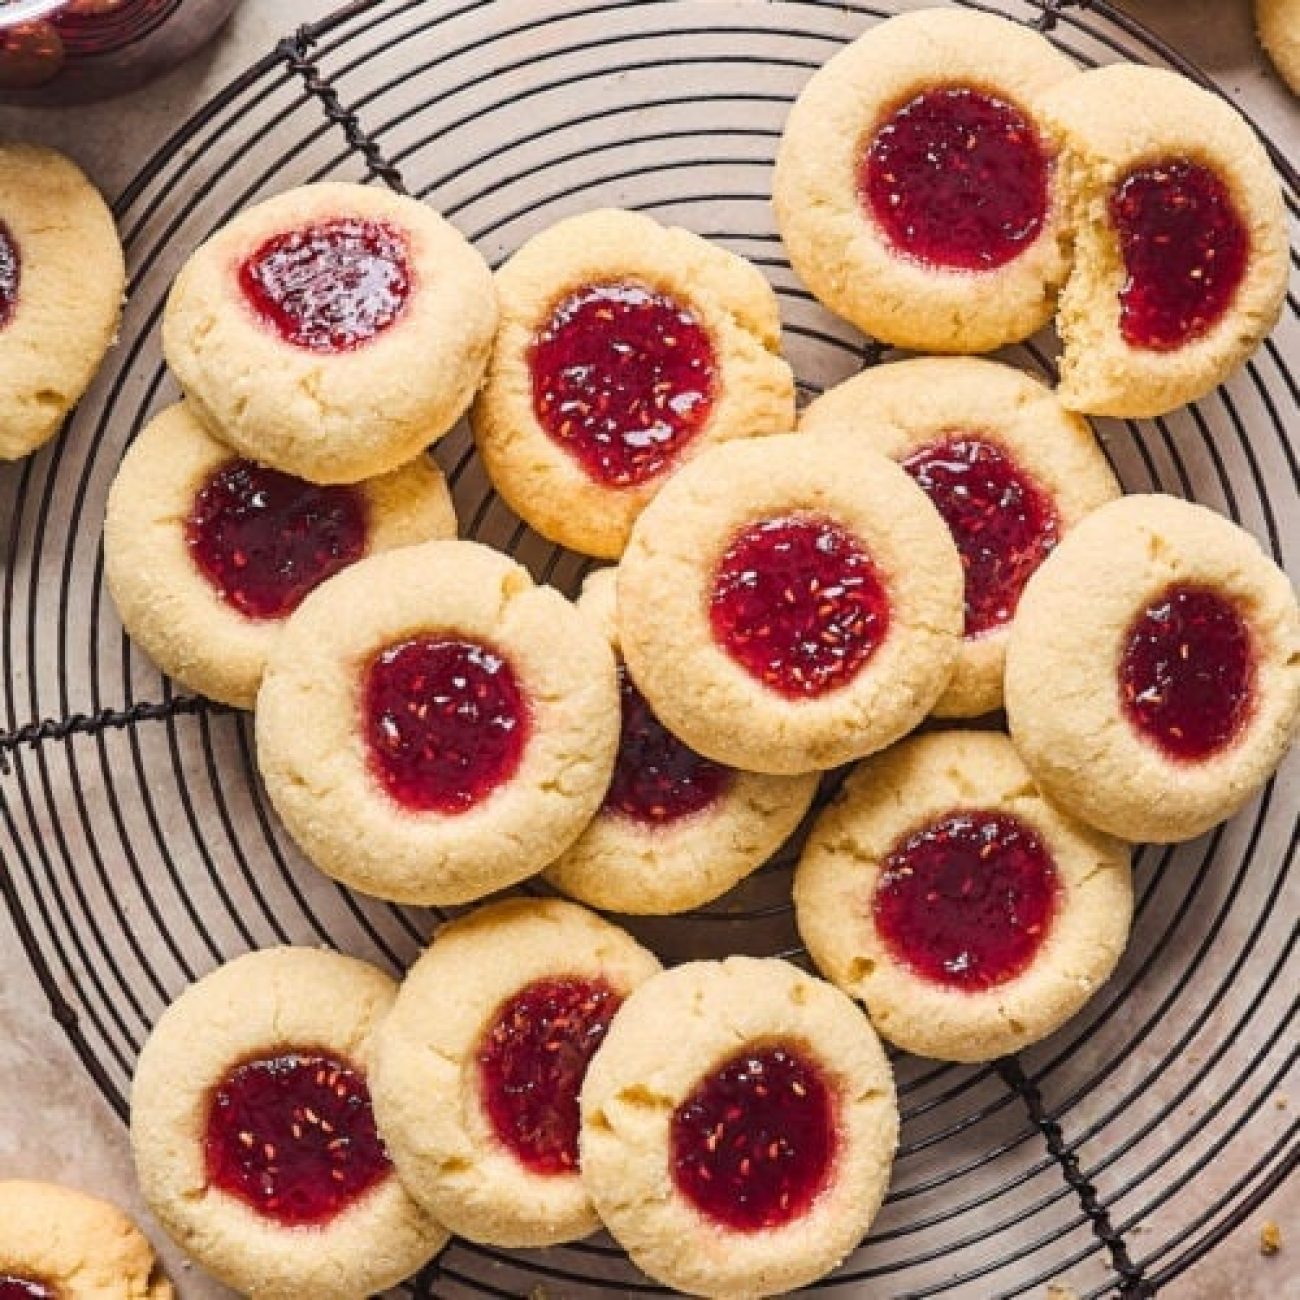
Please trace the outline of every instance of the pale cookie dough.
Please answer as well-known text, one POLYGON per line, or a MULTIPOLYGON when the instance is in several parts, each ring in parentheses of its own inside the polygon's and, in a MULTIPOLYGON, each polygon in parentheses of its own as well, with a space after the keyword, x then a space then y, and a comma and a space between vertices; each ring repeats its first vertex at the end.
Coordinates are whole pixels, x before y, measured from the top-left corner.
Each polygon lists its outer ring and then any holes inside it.
MULTIPOLYGON (((867 447, 901 463, 925 449, 958 438, 995 447, 1043 496, 1054 516, 1050 537, 1043 533, 1045 550, 1091 510, 1119 495, 1121 490, 1092 431, 1082 418, 1064 409, 1051 390, 1021 371, 999 363, 973 358, 919 358, 870 368, 818 397, 803 413, 799 428, 805 433, 850 432, 867 447)), ((1003 667, 1011 618, 975 635, 967 632, 953 678, 934 710, 937 717, 975 717, 1001 708, 1003 667)), ((970 536, 971 548, 979 548, 978 536, 970 536)))
POLYGON ((1255 0, 1255 18, 1261 41, 1280 74, 1295 93, 1300 94, 1300 0, 1255 0))
MULTIPOLYGON (((536 1120, 536 1130, 521 1120, 533 1156, 545 1155, 564 1167, 531 1168, 499 1135, 485 1099, 482 1059, 507 1004, 544 984, 589 982, 608 998, 599 1018, 604 1024, 630 992, 660 970, 658 960, 624 932, 581 908, 558 900, 513 899, 483 908, 444 927, 404 981, 398 1000, 378 1036, 374 1076, 375 1107, 388 1149, 407 1188, 442 1224, 469 1240, 507 1247, 544 1246, 586 1237, 600 1226, 576 1166, 577 1090, 571 1097, 572 1115, 550 1113, 536 1120), (546 1126, 565 1137, 542 1141, 533 1135, 546 1126)), ((577 1039, 562 1023, 563 1007, 543 1028, 561 1044, 559 1062, 591 1050, 598 1037, 584 1026, 577 1039)))
MULTIPOLYGON (((252 709, 269 651, 279 634, 285 619, 250 617, 225 598, 219 586, 196 564, 186 530, 199 492, 222 470, 240 459, 213 438, 183 402, 160 413, 129 446, 109 492, 104 539, 105 578, 126 631, 164 672, 192 690, 241 709, 252 709)), ((456 535, 456 518, 444 476, 427 456, 422 455, 399 469, 346 490, 356 493, 365 518, 364 554, 456 535)))
POLYGON ((867 1020, 841 992, 784 962, 731 956, 726 962, 692 962, 651 979, 628 999, 590 1067, 582 1095, 582 1156, 584 1177, 599 1214, 614 1237, 648 1275, 688 1294, 735 1299, 775 1295, 809 1284, 835 1267, 858 1245, 884 1199, 900 1127, 889 1062, 867 1020), (734 1229, 702 1211, 682 1188, 672 1156, 675 1114, 709 1076, 744 1053, 773 1048, 791 1048, 818 1069, 833 1096, 835 1146, 828 1179, 805 1208, 789 1221, 749 1230, 734 1229))
MULTIPOLYGON (((694 768, 681 750, 673 749, 666 768, 654 773, 637 773, 634 764, 658 753, 641 733, 627 735, 628 722, 648 708, 625 676, 624 683, 624 735, 615 769, 615 787, 624 776, 630 784, 638 777, 661 780, 670 791, 696 774, 714 797, 697 810, 656 820, 632 814, 611 800, 619 792, 615 788, 577 841, 543 873, 548 881, 563 892, 596 908, 635 915, 660 915, 684 912, 714 900, 766 862, 797 828, 817 791, 818 775, 770 776, 738 771, 700 759, 701 769, 694 768)), ((578 603, 618 649, 616 618, 616 570, 605 568, 587 578, 578 603)), ((646 736, 653 747, 668 732, 654 719, 646 736)), ((626 801, 644 810, 644 801, 629 789, 626 801)))
POLYGON ((926 91, 949 87, 974 89, 1012 106, 1032 125, 1037 121, 1033 102, 1041 92, 1076 75, 1075 65, 1027 26, 991 15, 929 8, 881 22, 836 55, 808 82, 790 114, 777 156, 773 199, 780 233, 793 268, 821 302, 866 333, 900 347, 943 352, 983 352, 1033 334, 1050 320, 1057 291, 1069 268, 1059 178, 1049 170, 1047 210, 1039 231, 1009 262, 992 269, 972 271, 930 266, 895 249, 858 194, 860 161, 879 129, 904 105, 926 91))
POLYGON ((1249 125, 1224 99, 1169 71, 1118 63, 1082 74, 1041 94, 1036 106, 1062 149, 1063 180, 1070 199, 1076 247, 1073 268, 1061 296, 1057 325, 1063 344, 1058 395, 1067 407, 1092 414, 1134 418, 1160 415, 1206 395, 1247 359, 1276 323, 1287 291, 1288 246, 1281 190, 1267 153, 1249 125), (1133 170, 1171 160, 1188 160, 1211 169, 1226 186, 1237 215, 1247 228, 1249 246, 1244 276, 1225 312, 1206 332, 1169 351, 1129 345, 1120 332, 1120 292, 1128 277, 1110 212, 1111 195, 1133 170))
POLYGON ((116 334, 126 283, 124 256, 112 214, 94 186, 71 161, 46 147, 4 142, 0 146, 0 460, 11 460, 28 454, 50 439, 90 384, 116 334))
POLYGON ((415 1203, 392 1170, 321 1226, 288 1226, 212 1181, 204 1151, 214 1094, 234 1069, 252 1062, 302 1054, 323 1056, 365 1076, 370 1066, 375 1032, 397 996, 394 981, 372 966, 335 953, 303 948, 279 948, 243 955, 188 988, 161 1017, 140 1055, 132 1090, 131 1138, 141 1188, 154 1214, 178 1243, 215 1276, 255 1300, 293 1300, 306 1295, 329 1300, 358 1300, 394 1285, 422 1267, 447 1241, 448 1234, 415 1203))
POLYGON ((1078 525, 1032 579, 1023 596, 1007 652, 1006 707, 1012 738, 1041 789, 1064 809, 1095 826, 1134 841, 1174 842, 1194 837, 1236 812, 1261 786, 1285 756, 1300 716, 1300 614, 1290 582, 1250 535, 1207 508, 1161 495, 1132 495, 1103 507, 1078 525), (1254 658, 1253 702, 1236 737, 1215 752, 1194 762, 1169 759, 1131 724, 1122 706, 1119 671, 1130 631, 1141 612, 1173 585, 1207 588, 1233 603, 1247 627, 1254 658))
POLYGON ((917 726, 945 689, 959 653, 963 621, 961 564, 947 527, 923 493, 896 464, 864 449, 853 435, 780 435, 717 447, 679 472, 637 521, 618 579, 618 630, 621 648, 633 679, 664 724, 704 756, 746 770, 782 776, 829 768, 882 748, 917 726), (750 673, 715 637, 711 616, 717 572, 728 552, 747 529, 790 518, 830 523, 864 552, 887 599, 889 626, 884 639, 850 679, 811 697, 789 698, 750 673))
POLYGON ((1013 1053, 1049 1035, 1076 1013, 1110 976, 1126 945, 1133 905, 1128 846, 1069 818, 1045 799, 1007 738, 997 733, 951 731, 914 737, 857 767, 837 800, 817 821, 796 871, 794 894, 799 931, 819 969, 835 984, 864 1003, 877 1030, 898 1047, 925 1056, 973 1064, 1013 1053), (1021 973, 984 988, 953 987, 932 979, 893 953, 877 928, 872 902, 891 854, 911 837, 956 812, 1010 816, 1038 837, 1055 869, 1059 892, 1044 942, 1021 973))
POLYGON ((485 384, 471 414, 476 440, 492 482, 515 511, 542 535, 573 550, 616 559, 625 547, 634 520, 676 467, 721 441, 790 430, 794 423, 794 384, 790 368, 780 355, 780 318, 776 295, 760 271, 743 259, 683 229, 665 227, 645 215, 606 208, 566 219, 526 243, 495 275, 502 317, 485 384), (558 305, 588 285, 629 284, 664 295, 695 317, 713 345, 713 408, 702 425, 658 473, 621 485, 600 480, 541 425, 535 405, 530 352, 558 305))
POLYGON ((614 656, 602 635, 558 591, 534 584, 520 564, 472 542, 435 542, 370 557, 336 576, 312 593, 289 620, 270 654, 255 713, 258 763, 270 797, 292 835, 316 865, 345 884, 390 900, 421 904, 465 903, 537 873, 568 847, 594 815, 608 785, 619 737, 619 704, 614 656), (522 756, 515 773, 460 812, 408 811, 378 781, 363 732, 362 681, 376 657, 393 647, 425 636, 487 646, 510 666, 529 714, 522 756))
POLYGON ((169 298, 163 324, 163 352, 196 411, 218 437, 252 459, 317 483, 355 482, 383 474, 407 462, 451 428, 469 404, 484 372, 498 318, 491 273, 479 253, 447 222, 423 203, 374 187, 326 181, 289 191, 246 210, 204 243, 181 270, 169 298), (240 284, 241 268, 275 238, 335 220, 378 222, 405 243, 411 293, 392 322, 368 339, 342 351, 318 351, 288 340, 262 316, 240 284))
POLYGON ((26 1283, 33 1300, 173 1300, 173 1288, 163 1275, 151 1245, 131 1220, 114 1205, 69 1188, 43 1183, 17 1180, 0 1182, 0 1284, 26 1283))

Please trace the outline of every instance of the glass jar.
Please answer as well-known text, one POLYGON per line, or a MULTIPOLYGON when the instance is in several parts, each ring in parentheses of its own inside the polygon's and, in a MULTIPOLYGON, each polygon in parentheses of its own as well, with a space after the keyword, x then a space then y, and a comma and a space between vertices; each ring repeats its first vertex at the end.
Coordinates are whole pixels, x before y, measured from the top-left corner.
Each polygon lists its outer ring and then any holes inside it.
POLYGON ((55 105, 82 102, 130 90, 174 66, 212 37, 229 16, 239 0, 0 0, 0 102, 27 105, 55 105))

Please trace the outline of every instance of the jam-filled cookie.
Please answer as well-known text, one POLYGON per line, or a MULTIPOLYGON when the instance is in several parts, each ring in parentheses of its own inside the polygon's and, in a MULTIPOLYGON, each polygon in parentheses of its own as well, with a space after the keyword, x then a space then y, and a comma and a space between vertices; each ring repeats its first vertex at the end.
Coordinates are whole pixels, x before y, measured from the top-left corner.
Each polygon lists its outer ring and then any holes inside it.
POLYGON ((181 270, 169 298, 163 325, 163 351, 196 411, 222 440, 257 462, 318 483, 351 483, 383 474, 409 461, 452 427, 469 404, 484 371, 497 321, 495 293, 487 263, 451 225, 424 204, 383 189, 328 181, 286 192, 243 212, 200 247, 181 270))
POLYGON ((1051 391, 1023 372, 994 362, 971 358, 921 358, 870 368, 822 395, 803 413, 800 428, 807 433, 851 431, 866 446, 897 461, 922 488, 950 527, 965 570, 965 636, 954 676, 934 710, 940 717, 975 717, 1001 707, 1006 638, 1024 584, 1065 533, 1090 510, 1120 495, 1120 488, 1086 421, 1063 408, 1051 391))
POLYGON ((1254 0, 1255 19, 1261 41, 1279 73, 1295 93, 1300 94, 1300 0, 1254 0))
MULTIPOLYGON (((818 775, 772 776, 740 771, 702 757, 661 724, 623 665, 619 667, 623 726, 613 777, 600 810, 575 843, 545 871, 546 880, 562 891, 594 907, 630 914, 673 914, 709 903, 762 865, 795 830, 816 795, 818 775)), ((615 569, 594 572, 585 582, 578 607, 595 620, 617 650, 615 569)))
POLYGON ((1044 798, 1008 738, 995 733, 953 731, 914 737, 857 767, 837 800, 817 821, 797 869, 794 893, 799 930, 816 965, 833 983, 864 1003, 878 1032, 901 1048, 926 1056, 964 1062, 986 1061, 1021 1049, 1053 1032, 1076 1013, 1109 977, 1125 947, 1133 908, 1128 846, 1071 819, 1044 798))
POLYGON ((1300 612, 1289 580, 1246 532, 1207 508, 1160 495, 1134 495, 1106 505, 1080 523, 1032 578, 1023 595, 1007 652, 1006 706, 1012 737, 1040 787, 1058 805, 1091 824, 1127 839, 1171 842, 1194 837, 1237 811, 1267 779, 1285 755, 1300 715, 1300 612))
POLYGON ((955 545, 940 515, 906 472, 850 435, 783 435, 731 443, 712 450, 681 470, 640 517, 618 573, 618 629, 621 648, 634 683, 666 726, 702 755, 747 771, 789 775, 832 767, 883 748, 915 727, 943 694, 960 650, 963 621, 962 568, 955 545))
POLYGON ((1074 267, 1061 295, 1057 324, 1063 345, 1059 397, 1070 408, 1100 415, 1142 417, 1162 414, 1208 393, 1248 357, 1278 319, 1287 284, 1288 246, 1280 186, 1267 155, 1251 128, 1224 99, 1169 71, 1119 63, 1082 74, 1040 95, 1037 107, 1062 149, 1075 235, 1074 267))
POLYGON ((62 1186, 20 1180, 0 1181, 0 1296, 7 1300, 172 1300, 174 1290, 162 1274, 152 1247, 133 1222, 114 1205, 62 1186))
POLYGON ((619 735, 619 699, 614 657, 602 633, 557 591, 533 583, 523 568, 505 556, 472 542, 434 542, 369 557, 322 584, 289 618, 269 657, 255 712, 258 762, 268 793, 290 832, 314 863, 338 880, 383 899, 422 904, 466 903, 538 872, 572 843, 598 809, 611 776, 619 735))
POLYGON ((795 420, 792 371, 779 354, 780 324, 776 295, 757 267, 694 234, 628 211, 598 210, 562 221, 525 244, 496 274, 502 319, 485 385, 471 415, 476 438, 492 482, 515 511, 543 535, 577 551, 612 558, 621 555, 635 518, 673 470, 711 444, 791 429, 795 420))
POLYGON ((184 403, 165 410, 141 432, 126 453, 109 493, 104 539, 105 577, 127 632, 165 672, 193 690, 239 708, 252 709, 269 649, 287 618, 311 590, 343 568, 369 554, 400 546, 456 536, 456 519, 445 479, 423 454, 396 471, 356 485, 319 486, 238 456, 212 437, 184 403))
POLYGON ((781 1294, 810 1283, 836 1266, 860 1242, 884 1198, 897 1142, 899 1120, 891 1069, 869 1022, 844 994, 782 961, 733 957, 721 963, 697 961, 648 980, 627 1000, 591 1064, 582 1093, 581 1154, 584 1178, 603 1223, 647 1274, 689 1294, 713 1297, 756 1297, 781 1294))
POLYGON ((50 439, 89 385, 116 333, 126 283, 124 257, 111 212, 94 186, 71 161, 52 150, 25 144, 0 143, 0 461, 23 457, 50 439))
POLYGON ((132 1090, 131 1137, 141 1189, 158 1220, 195 1261, 253 1300, 290 1300, 307 1295, 335 1300, 358 1300, 395 1284, 423 1266, 447 1241, 447 1233, 403 1190, 375 1124, 367 1078, 376 1030, 397 995, 393 980, 364 962, 316 949, 280 948, 243 956, 195 983, 163 1014, 140 1055, 132 1090))
POLYGON ((407 977, 378 1038, 374 1078, 375 1107, 392 1158, 407 1188, 441 1223, 470 1240, 510 1247, 550 1245, 587 1236, 599 1226, 579 1171, 579 1093, 590 1060, 627 995, 659 970, 659 962, 627 934, 583 909, 558 900, 513 900, 488 906, 445 927, 407 977))
POLYGON ((930 8, 876 25, 830 60, 805 87, 791 112, 778 152, 774 184, 776 218, 791 265, 822 303, 869 334, 898 346, 938 352, 982 352, 1028 336, 1048 322, 1068 266, 1062 222, 1065 208, 1053 147, 1032 105, 1040 92, 1075 75, 1075 66, 1040 35, 1023 25, 985 14, 930 8))

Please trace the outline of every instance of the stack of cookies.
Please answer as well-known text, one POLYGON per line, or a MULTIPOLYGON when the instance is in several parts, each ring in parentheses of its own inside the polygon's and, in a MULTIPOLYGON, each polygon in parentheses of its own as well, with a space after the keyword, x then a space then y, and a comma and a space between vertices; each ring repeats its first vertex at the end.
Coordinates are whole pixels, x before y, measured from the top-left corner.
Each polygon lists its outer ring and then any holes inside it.
POLYGON ((494 903, 444 928, 402 986, 346 957, 291 949, 245 957, 199 983, 166 1014, 139 1063, 132 1124, 143 1186, 160 1219, 206 1266, 249 1294, 360 1297, 420 1267, 453 1232, 500 1246, 551 1244, 606 1226, 650 1275, 701 1296, 759 1296, 810 1283, 852 1250, 883 1199, 899 1125, 889 1068, 875 1034, 926 1057, 983 1062, 1041 1040, 1082 1008, 1120 961, 1132 917, 1131 842, 1196 836, 1249 801, 1284 757, 1300 715, 1300 614, 1289 581, 1246 533, 1207 509, 1165 496, 1123 496, 1085 416, 1161 414, 1210 390, 1246 358, 1277 320, 1288 269, 1279 190, 1261 145, 1227 104, 1172 74, 1123 65, 1083 73, 1027 27, 977 13, 935 9, 881 23, 818 72, 794 108, 776 161, 775 212, 794 267, 819 299, 878 340, 936 354, 872 368, 796 411, 775 296, 759 270, 701 237, 625 211, 589 211, 536 236, 492 276, 476 253, 424 204, 352 185, 311 185, 248 211, 198 250, 175 283, 163 347, 186 395, 131 446, 108 503, 106 574, 129 633, 180 682, 255 714, 258 767, 284 825, 315 865, 351 887, 400 903, 462 905, 534 876, 603 911, 672 915, 713 901, 763 864, 804 822, 825 773, 857 763, 807 831, 794 881, 795 917, 824 983, 780 962, 735 958, 666 972, 610 921, 560 900, 494 903), (602 561, 574 604, 489 547, 458 539, 446 485, 423 453, 467 409, 488 475, 519 516, 552 541, 602 561), (1024 338, 1054 319, 1064 348, 1056 388, 976 353, 1024 338))

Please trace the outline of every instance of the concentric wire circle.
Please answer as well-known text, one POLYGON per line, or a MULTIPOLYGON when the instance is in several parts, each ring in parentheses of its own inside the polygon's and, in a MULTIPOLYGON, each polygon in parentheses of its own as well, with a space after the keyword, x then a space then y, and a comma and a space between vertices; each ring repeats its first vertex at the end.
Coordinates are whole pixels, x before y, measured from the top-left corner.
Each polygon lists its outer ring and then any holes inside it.
MULTIPOLYGON (((125 445, 176 392, 161 363, 157 326, 170 279, 196 244, 247 204, 292 185, 326 177, 374 179, 375 147, 414 192, 445 211, 494 263, 557 218, 601 204, 634 208, 716 239, 765 269, 783 302, 787 350, 806 396, 881 358, 881 350, 820 309, 789 272, 768 211, 771 159, 791 98, 840 43, 911 4, 797 0, 360 0, 269 55, 198 113, 147 166, 117 206, 131 266, 131 308, 107 371, 58 443, 0 481, 0 499, 10 512, 3 596, 6 725, 173 698, 169 684, 126 641, 103 587, 100 535, 105 494, 125 445)), ((1135 937, 1121 971, 1083 1015, 1019 1062, 1028 1083, 1009 1088, 1015 1072, 897 1060, 906 1124, 893 1193, 869 1241, 826 1285, 848 1295, 1022 1296, 1064 1275, 1091 1296, 1113 1291, 1117 1274, 1076 1187, 1086 1179, 1146 1275, 1162 1283, 1207 1250, 1297 1163, 1300 1127, 1273 1099, 1295 1067, 1294 896, 1285 894, 1300 805, 1295 763, 1230 825, 1186 846, 1140 852, 1135 937)), ((194 978, 246 949, 284 942, 326 943, 399 971, 417 953, 435 918, 351 895, 307 866, 279 827, 256 780, 247 719, 197 709, 17 753, 13 776, 1 782, 6 895, 32 959, 83 1061, 121 1114, 136 1053, 163 1006, 194 978)), ((1165 490, 1212 505, 1250 529, 1291 573, 1300 570, 1300 490, 1293 430, 1300 427, 1300 307, 1292 295, 1276 335, 1222 391, 1163 420, 1098 425, 1108 455, 1129 490, 1165 490)), ((528 1295, 538 1284, 566 1297, 656 1291, 601 1238, 567 1248, 520 1254, 454 1243, 427 1288, 438 1297, 528 1295)), ((669 959, 736 951, 800 955, 788 908, 788 854, 719 904, 684 918, 633 927, 669 959)), ((453 479, 464 532, 519 555, 539 577, 573 591, 586 565, 528 532, 490 490, 462 428, 436 454, 453 479)), ((1105 5, 974 4, 1048 27, 1050 39, 1085 66, 1122 57, 1169 64, 1175 57, 1105 5)), ((1045 337, 1007 356, 1049 376, 1055 346, 1045 337)), ((1297 186, 1287 175, 1287 201, 1295 226, 1297 186)))

